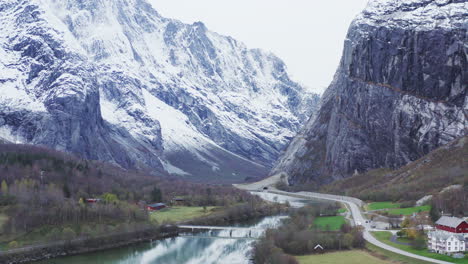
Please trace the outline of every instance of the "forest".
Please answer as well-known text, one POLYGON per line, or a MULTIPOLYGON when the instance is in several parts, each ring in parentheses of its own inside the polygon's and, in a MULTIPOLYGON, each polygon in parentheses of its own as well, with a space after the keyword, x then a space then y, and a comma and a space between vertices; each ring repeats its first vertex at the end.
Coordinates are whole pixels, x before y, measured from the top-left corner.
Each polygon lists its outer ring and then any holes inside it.
POLYGON ((87 235, 101 230, 103 234, 112 229, 138 224, 143 225, 150 224, 146 204, 160 202, 170 204, 175 197, 183 198, 187 206, 226 206, 242 204, 258 204, 260 200, 246 192, 235 189, 229 186, 215 185, 205 185, 186 182, 164 175, 152 175, 148 173, 125 170, 119 167, 101 162, 85 160, 57 151, 35 146, 0 144, 0 214, 7 218, 2 225, 2 241, 46 227, 59 228, 58 232, 48 232, 50 240, 77 235, 87 235), (99 203, 88 204, 85 199, 99 199, 99 203))

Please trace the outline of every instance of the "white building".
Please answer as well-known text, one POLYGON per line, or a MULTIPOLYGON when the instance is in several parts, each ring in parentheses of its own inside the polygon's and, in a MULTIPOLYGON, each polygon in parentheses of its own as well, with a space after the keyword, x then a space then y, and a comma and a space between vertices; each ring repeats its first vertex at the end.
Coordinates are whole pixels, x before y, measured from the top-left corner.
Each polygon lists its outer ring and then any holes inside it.
POLYGON ((452 253, 461 252, 467 251, 467 245, 468 241, 466 241, 464 235, 460 234, 443 231, 437 230, 439 231, 432 231, 428 233, 428 246, 429 250, 431 250, 435 252, 444 254, 448 253, 452 253))

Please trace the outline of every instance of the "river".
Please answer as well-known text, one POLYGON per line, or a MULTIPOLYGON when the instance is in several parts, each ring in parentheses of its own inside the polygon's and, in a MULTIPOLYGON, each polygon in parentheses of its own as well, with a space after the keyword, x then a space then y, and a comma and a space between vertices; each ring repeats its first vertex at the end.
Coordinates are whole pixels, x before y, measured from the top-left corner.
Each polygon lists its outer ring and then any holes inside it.
MULTIPOLYGON (((248 264, 254 240, 248 239, 212 238, 206 238, 214 235, 224 237, 230 237, 230 231, 221 230, 217 231, 198 233, 196 237, 177 237, 125 247, 92 253, 60 258, 38 262, 40 264, 217 264, 221 263, 232 264, 248 264)), ((252 222, 254 223, 236 225, 243 227, 250 227, 254 229, 276 228, 284 217, 278 216, 271 216, 252 222)), ((293 206, 297 207, 305 204, 301 201, 293 198, 264 193, 255 193, 268 201, 283 202, 287 201, 293 206)), ((232 233, 232 237, 247 237, 249 231, 245 230, 237 230, 232 233)), ((258 231, 252 231, 252 236, 257 237, 261 235, 258 231)))

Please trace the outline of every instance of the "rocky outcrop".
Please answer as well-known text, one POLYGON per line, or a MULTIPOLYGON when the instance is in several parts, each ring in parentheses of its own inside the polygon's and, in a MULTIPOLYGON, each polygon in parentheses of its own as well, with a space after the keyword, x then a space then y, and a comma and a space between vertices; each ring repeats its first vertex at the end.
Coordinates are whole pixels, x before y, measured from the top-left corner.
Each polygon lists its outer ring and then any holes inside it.
POLYGON ((268 168, 311 113, 319 97, 309 93, 299 85, 289 79, 284 63, 274 55, 258 50, 250 50, 236 40, 211 32, 201 22, 190 25, 162 17, 144 0, 97 1, 93 0, 6 0, 0 3, 0 137, 8 141, 44 145, 64 151, 74 152, 86 158, 112 162, 127 168, 148 169, 180 175, 195 180, 206 179, 236 181, 267 174, 268 168))
POLYGON ((466 1, 407 0, 403 1, 389 0, 381 1, 371 0, 365 10, 355 19, 350 28, 345 43, 343 56, 333 82, 323 96, 320 109, 316 117, 311 120, 293 141, 274 169, 273 174, 286 173, 291 183, 308 182, 319 185, 343 178, 375 168, 396 168, 415 160, 436 148, 468 133, 467 119, 468 111, 467 86, 468 82, 467 52, 468 18, 466 1))

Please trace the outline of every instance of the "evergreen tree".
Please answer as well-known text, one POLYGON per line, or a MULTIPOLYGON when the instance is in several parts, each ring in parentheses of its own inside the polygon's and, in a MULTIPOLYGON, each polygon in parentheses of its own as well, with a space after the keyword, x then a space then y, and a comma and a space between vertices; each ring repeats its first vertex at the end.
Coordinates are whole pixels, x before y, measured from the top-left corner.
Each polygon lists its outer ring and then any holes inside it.
POLYGON ((433 202, 429 214, 433 222, 436 222, 440 217, 440 213, 438 209, 437 208, 436 203, 433 202))
POLYGON ((155 186, 151 192, 151 198, 153 202, 161 202, 162 200, 162 194, 160 189, 156 187, 155 186))
POLYGON ((8 192, 8 186, 5 180, 3 180, 1 184, 1 190, 2 194, 6 195, 8 192))
POLYGON ((67 183, 65 183, 63 187, 63 191, 64 195, 66 198, 70 198, 71 196, 71 192, 69 187, 67 183))

